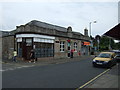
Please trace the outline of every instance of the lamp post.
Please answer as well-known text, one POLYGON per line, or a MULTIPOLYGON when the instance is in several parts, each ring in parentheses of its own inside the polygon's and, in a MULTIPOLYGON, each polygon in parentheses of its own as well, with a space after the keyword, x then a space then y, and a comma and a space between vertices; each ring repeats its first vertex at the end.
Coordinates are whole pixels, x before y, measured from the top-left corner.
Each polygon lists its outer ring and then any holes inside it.
MULTIPOLYGON (((94 22, 89 22, 89 31, 90 37, 89 35, 91 43, 91 47, 93 47, 92 39, 91 30, 92 23, 97 23, 97 21, 92 21, 94 22)), ((92 50, 90 47, 90 55, 92 50)))
POLYGON ((97 23, 97 21, 92 21, 94 22, 89 22, 89 33, 91 37, 91 29, 92 23, 97 23))

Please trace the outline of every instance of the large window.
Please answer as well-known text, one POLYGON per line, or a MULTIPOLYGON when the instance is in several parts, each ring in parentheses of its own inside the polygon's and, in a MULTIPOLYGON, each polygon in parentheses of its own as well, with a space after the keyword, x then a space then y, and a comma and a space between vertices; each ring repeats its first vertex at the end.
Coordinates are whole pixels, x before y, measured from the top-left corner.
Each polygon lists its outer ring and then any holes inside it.
POLYGON ((74 42, 74 49, 77 53, 77 44, 78 43, 74 42))
POLYGON ((64 40, 63 42, 62 40, 60 43, 60 52, 64 52, 65 44, 64 40))
POLYGON ((54 44, 52 43, 33 43, 35 44, 35 48, 36 56, 37 58, 44 57, 53 57, 54 55, 54 44))

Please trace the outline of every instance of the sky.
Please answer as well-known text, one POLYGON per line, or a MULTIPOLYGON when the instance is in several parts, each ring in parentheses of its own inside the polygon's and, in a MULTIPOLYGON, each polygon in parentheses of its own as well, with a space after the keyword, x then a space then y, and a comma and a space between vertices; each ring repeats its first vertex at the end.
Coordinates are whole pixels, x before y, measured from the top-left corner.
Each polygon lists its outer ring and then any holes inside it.
POLYGON ((72 0, 68 1, 69 0, 65 1, 50 1, 46 0, 42 1, 38 1, 34 0, 35 1, 30 0, 22 1, 16 1, 12 0, 14 1, 1 1, 0 4, 0 30, 8 31, 15 30, 17 25, 18 26, 23 25, 33 20, 36 20, 59 26, 65 27, 66 28, 69 26, 71 26, 73 31, 79 32, 83 34, 84 34, 84 30, 86 27, 89 31, 90 27, 90 22, 92 22, 91 25, 91 32, 92 36, 101 35, 103 34, 118 24, 118 1, 116 0, 114 2, 110 0, 110 1, 108 0, 105 2, 101 0, 103 2, 94 1, 94 0, 90 2, 85 0, 85 1, 72 0), (96 23, 93 22, 96 21, 96 23))

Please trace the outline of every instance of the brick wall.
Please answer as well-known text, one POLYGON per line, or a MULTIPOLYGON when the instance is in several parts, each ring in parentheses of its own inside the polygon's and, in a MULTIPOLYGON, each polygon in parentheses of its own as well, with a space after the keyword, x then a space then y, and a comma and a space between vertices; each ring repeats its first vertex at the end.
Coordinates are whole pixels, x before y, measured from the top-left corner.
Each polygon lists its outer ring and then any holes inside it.
MULTIPOLYGON (((54 45, 54 48, 55 52, 53 53, 55 53, 54 57, 57 58, 69 57, 68 56, 68 41, 67 43, 68 38, 66 38, 56 37, 54 45), (65 51, 64 52, 60 52, 60 41, 64 41, 65 43, 65 51)), ((74 49, 74 42, 78 43, 77 44, 77 49, 74 53, 75 58, 76 57, 79 56, 78 53, 81 49, 81 41, 80 40, 70 39, 71 41, 71 49, 74 49)))
POLYGON ((14 47, 14 36, 6 36, 8 37, 3 37, 2 40, 2 58, 5 59, 12 59, 13 55, 14 47))

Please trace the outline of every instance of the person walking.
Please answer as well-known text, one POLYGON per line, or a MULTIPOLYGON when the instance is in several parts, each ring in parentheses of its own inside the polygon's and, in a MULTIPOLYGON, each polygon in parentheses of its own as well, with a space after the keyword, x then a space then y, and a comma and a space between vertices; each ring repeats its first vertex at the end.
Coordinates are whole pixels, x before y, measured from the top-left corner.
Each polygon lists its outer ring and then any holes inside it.
POLYGON ((17 52, 18 51, 14 50, 13 55, 13 62, 17 62, 16 58, 17 56, 17 52))
POLYGON ((28 62, 34 62, 35 64, 35 54, 34 50, 31 50, 30 55, 30 61, 28 62))
POLYGON ((71 53, 71 58, 73 58, 73 54, 74 50, 72 48, 71 53))

